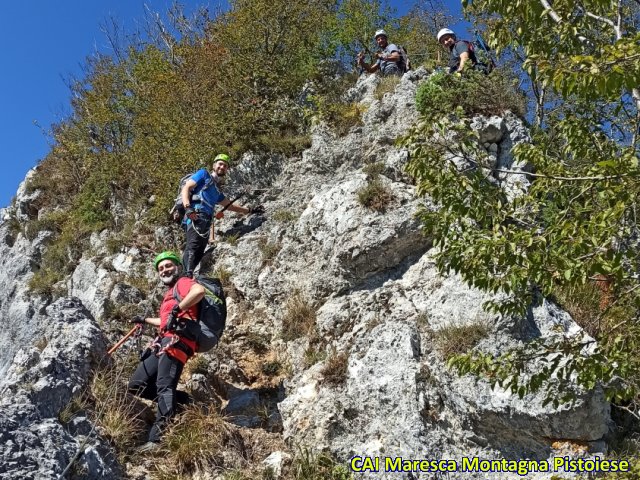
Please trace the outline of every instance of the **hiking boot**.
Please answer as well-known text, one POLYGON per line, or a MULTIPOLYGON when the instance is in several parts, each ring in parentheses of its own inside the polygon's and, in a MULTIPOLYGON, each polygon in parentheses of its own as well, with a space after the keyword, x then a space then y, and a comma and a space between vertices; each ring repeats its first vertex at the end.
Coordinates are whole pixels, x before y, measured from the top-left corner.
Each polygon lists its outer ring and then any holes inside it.
POLYGON ((157 442, 153 442, 149 441, 144 444, 144 445, 141 446, 136 450, 140 453, 149 453, 158 451, 160 448, 160 444, 157 442))

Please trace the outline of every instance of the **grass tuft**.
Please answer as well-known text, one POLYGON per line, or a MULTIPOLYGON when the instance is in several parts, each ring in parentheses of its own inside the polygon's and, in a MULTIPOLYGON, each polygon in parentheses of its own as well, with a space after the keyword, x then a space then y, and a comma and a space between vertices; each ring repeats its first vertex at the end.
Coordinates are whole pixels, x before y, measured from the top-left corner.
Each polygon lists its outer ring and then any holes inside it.
POLYGON ((282 320, 282 337, 284 341, 289 341, 302 337, 300 336, 308 335, 315 324, 316 318, 316 314, 315 310, 308 300, 304 297, 300 291, 295 291, 291 297, 286 301, 285 305, 284 314, 282 320))
POLYGON ((437 330, 433 331, 433 339, 436 350, 442 355, 446 361, 456 355, 466 353, 478 344, 482 339, 487 337, 490 331, 490 326, 485 321, 466 325, 447 325, 437 330))
POLYGON ((343 384, 346 380, 348 375, 348 354, 344 352, 336 353, 338 352, 333 352, 326 361, 321 373, 323 377, 323 381, 329 385, 336 386, 343 384))
POLYGON ((393 198, 391 191, 383 183, 380 178, 376 177, 368 182, 366 186, 357 191, 357 195, 358 201, 362 206, 374 211, 384 213, 389 203, 393 198))

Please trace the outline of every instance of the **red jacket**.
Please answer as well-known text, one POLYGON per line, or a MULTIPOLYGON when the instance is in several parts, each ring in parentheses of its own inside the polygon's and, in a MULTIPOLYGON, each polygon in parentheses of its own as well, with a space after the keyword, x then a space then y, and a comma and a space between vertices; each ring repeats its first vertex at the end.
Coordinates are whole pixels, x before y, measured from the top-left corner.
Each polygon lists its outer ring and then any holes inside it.
MULTIPOLYGON (((163 330, 167 324, 168 318, 173 308, 178 302, 175 300, 173 295, 174 287, 170 287, 167 291, 164 296, 160 309, 160 317, 161 321, 160 325, 160 329, 163 330)), ((176 284, 178 292, 181 298, 184 298, 188 293, 191 288, 196 282, 192 278, 186 277, 180 277, 176 284)), ((180 318, 192 319, 197 322, 198 316, 199 303, 196 303, 184 312, 179 313, 180 318)), ((195 351, 197 346, 195 341, 181 337, 181 341, 195 351)), ((164 336, 170 336, 174 334, 171 332, 165 332, 164 336)))

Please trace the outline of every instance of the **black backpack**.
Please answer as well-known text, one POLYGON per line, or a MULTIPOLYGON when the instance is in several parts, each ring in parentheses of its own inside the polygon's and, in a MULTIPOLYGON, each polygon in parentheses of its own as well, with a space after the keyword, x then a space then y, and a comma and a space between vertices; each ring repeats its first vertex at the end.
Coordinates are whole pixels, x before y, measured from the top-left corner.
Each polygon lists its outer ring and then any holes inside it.
POLYGON ((406 48, 400 45, 397 45, 401 58, 399 62, 398 61, 398 66, 401 73, 405 73, 411 70, 411 62, 407 54, 406 48))
MULTIPOLYGON (((194 280, 205 288, 205 295, 198 305, 198 317, 197 322, 190 320, 184 322, 180 322, 180 326, 176 331, 179 335, 183 335, 191 340, 195 340, 198 345, 197 352, 204 353, 216 346, 225 328, 227 312, 224 292, 220 280, 216 278, 197 276, 194 280)), ((176 285, 173 290, 173 297, 178 303, 183 299, 179 294, 176 285)))
POLYGON ((468 46, 468 48, 476 62, 473 66, 474 70, 477 70, 487 74, 491 73, 496 66, 488 47, 479 39, 474 42, 464 40, 460 40, 468 46))
MULTIPOLYGON (((196 172, 192 172, 184 176, 180 179, 177 196, 175 198, 173 207, 169 212, 174 222, 181 223, 185 214, 185 208, 182 201, 181 191, 185 184, 196 172)), ((207 188, 215 181, 210 175, 209 179, 202 188, 198 189, 198 192, 207 188)), ((191 202, 196 202, 201 200, 200 196, 192 190, 191 202)))

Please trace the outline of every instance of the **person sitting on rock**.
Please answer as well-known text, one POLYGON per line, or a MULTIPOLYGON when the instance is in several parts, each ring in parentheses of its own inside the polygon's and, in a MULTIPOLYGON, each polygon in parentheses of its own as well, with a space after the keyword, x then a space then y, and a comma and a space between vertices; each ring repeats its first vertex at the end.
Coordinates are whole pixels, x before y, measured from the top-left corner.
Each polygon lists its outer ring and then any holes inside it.
POLYGON ((162 432, 169 420, 175 413, 178 406, 190 403, 190 398, 186 392, 177 391, 177 387, 184 365, 197 349, 196 337, 199 301, 205 296, 205 289, 193 279, 181 276, 181 260, 174 252, 166 251, 159 254, 154 261, 154 266, 162 283, 168 287, 160 307, 158 318, 135 317, 133 321, 140 324, 147 323, 160 328, 160 334, 142 356, 140 361, 127 386, 130 392, 143 398, 157 401, 157 413, 155 422, 149 433, 148 442, 139 450, 150 451, 158 447, 162 432), (182 300, 178 302, 173 295, 175 287, 182 300))
POLYGON ((371 64, 364 63, 364 52, 359 53, 357 59, 358 65, 368 72, 371 73, 379 72, 384 76, 396 75, 401 76, 403 73, 402 60, 402 55, 398 46, 394 44, 389 44, 387 34, 383 29, 376 31, 374 38, 381 50, 375 53, 376 62, 371 64))

